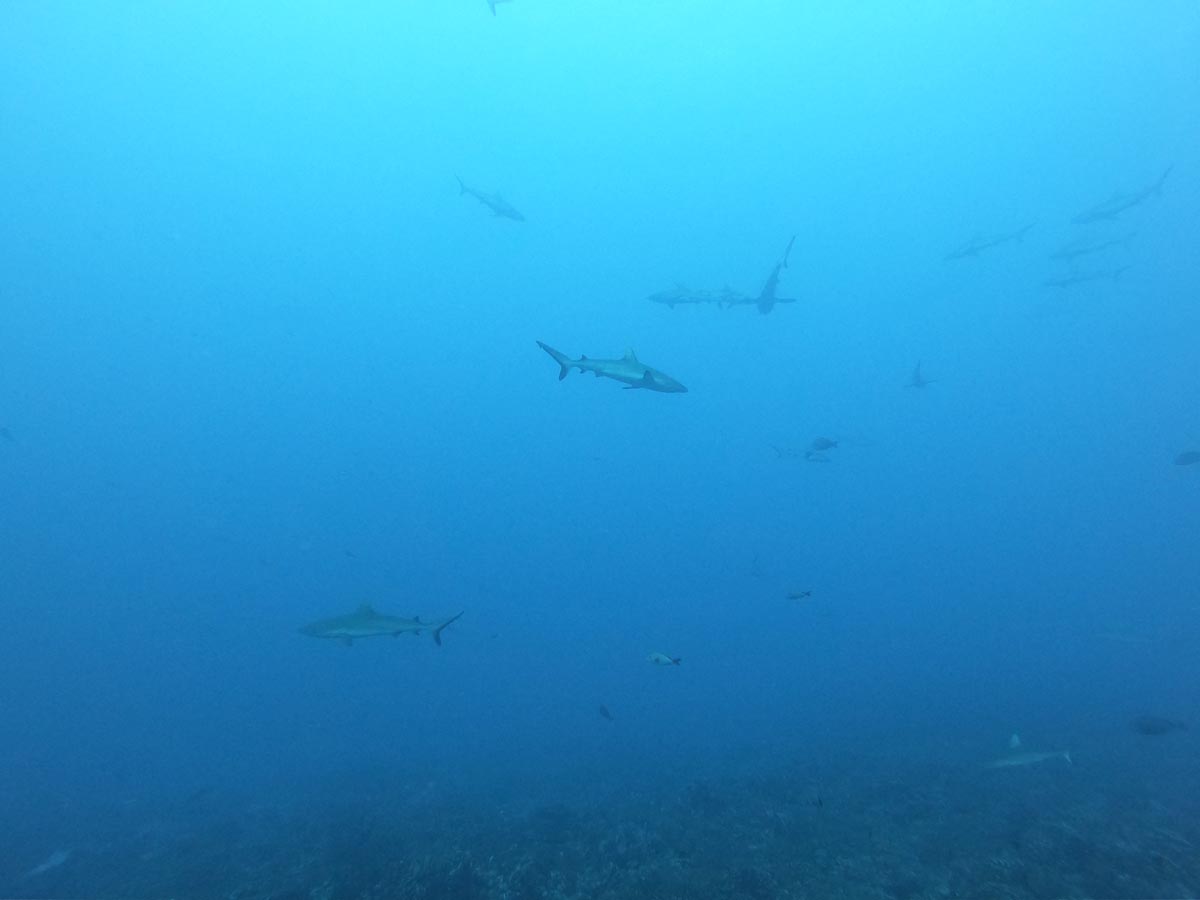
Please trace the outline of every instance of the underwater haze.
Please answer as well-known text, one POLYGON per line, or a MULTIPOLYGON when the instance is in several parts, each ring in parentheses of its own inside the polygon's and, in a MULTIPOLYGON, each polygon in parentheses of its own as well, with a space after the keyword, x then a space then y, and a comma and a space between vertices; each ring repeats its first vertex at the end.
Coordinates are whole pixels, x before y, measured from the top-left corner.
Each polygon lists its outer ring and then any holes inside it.
POLYGON ((1192 1, 817 3, 776 0, 452 0, 92 3, 51 0, 0 7, 0 896, 273 900, 675 900, 1200 897, 1200 8, 1192 1))

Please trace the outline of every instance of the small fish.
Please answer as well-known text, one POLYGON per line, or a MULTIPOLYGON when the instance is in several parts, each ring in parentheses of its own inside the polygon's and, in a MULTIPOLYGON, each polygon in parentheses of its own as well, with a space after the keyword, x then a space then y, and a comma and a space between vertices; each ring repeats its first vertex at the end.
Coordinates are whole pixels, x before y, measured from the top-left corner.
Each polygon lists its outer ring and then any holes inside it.
POLYGON ((1151 736, 1157 736, 1180 730, 1186 730, 1187 725, 1180 721, 1152 715, 1142 715, 1135 718, 1131 723, 1132 729, 1141 734, 1151 736))
POLYGON ((813 592, 812 590, 803 590, 801 591, 792 591, 787 594, 787 599, 792 600, 800 600, 810 598, 813 592))
POLYGON ((1068 751, 1050 751, 1048 752, 1027 752, 1013 754, 993 760, 985 765, 988 769, 993 769, 1026 766, 1059 759, 1065 760, 1069 765, 1073 761, 1068 751))
POLYGON ((614 721, 614 717, 605 704, 601 704, 598 710, 599 714, 605 719, 609 721, 614 721))
POLYGON ((1200 451, 1193 451, 1181 452, 1174 460, 1175 465, 1182 466, 1189 466, 1200 462, 1200 451))
POLYGON ((652 652, 647 657, 648 661, 656 665, 663 666, 679 666, 681 662, 681 658, 669 656, 660 652, 652 652))

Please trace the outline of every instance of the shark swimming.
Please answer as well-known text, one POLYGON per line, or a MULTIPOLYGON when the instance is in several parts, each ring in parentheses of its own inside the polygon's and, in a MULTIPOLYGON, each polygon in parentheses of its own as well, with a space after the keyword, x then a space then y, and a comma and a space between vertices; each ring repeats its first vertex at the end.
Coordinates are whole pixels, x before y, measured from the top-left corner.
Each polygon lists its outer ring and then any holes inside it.
POLYGON ((462 611, 448 618, 435 622, 424 621, 418 617, 407 618, 378 613, 370 604, 363 603, 351 614, 316 621, 300 628, 301 633, 314 637, 337 640, 350 647, 356 639, 379 636, 397 636, 407 633, 418 635, 429 630, 436 645, 441 645, 441 634, 444 629, 462 616, 462 611))
POLYGON ((956 250, 950 252, 943 258, 947 261, 976 257, 980 252, 1011 242, 1021 242, 1028 231, 1033 228, 1036 222, 1031 223, 1013 232, 989 236, 976 236, 956 250))
POLYGON ((1073 762, 1069 751, 1036 751, 1016 753, 995 759, 985 764, 985 768, 996 769, 1027 766, 1054 760, 1063 760, 1069 764, 1073 762))
POLYGON ((498 193, 489 193, 466 185, 461 178, 456 175, 460 188, 460 195, 471 195, 494 212, 495 216, 523 222, 525 219, 524 215, 509 203, 498 193))
POLYGON ((1107 200, 1079 213, 1070 221, 1074 224, 1085 224, 1114 218, 1121 213, 1141 204, 1149 198, 1161 196, 1162 187, 1174 167, 1169 165, 1156 182, 1132 194, 1115 193, 1107 200))
POLYGON ((493 16, 497 15, 496 14, 496 5, 500 3, 511 2, 511 0, 486 0, 493 16))
POLYGON ((642 389, 671 393, 687 393, 687 387, 662 372, 641 363, 630 349, 621 359, 591 359, 585 356, 573 360, 541 341, 537 341, 538 345, 560 365, 559 380, 565 379, 571 368, 577 368, 582 372, 592 371, 597 377, 607 377, 624 383, 627 389, 642 389))
POLYGON ((754 300, 727 287, 717 291, 690 288, 682 284, 677 284, 674 289, 656 292, 647 298, 650 302, 661 304, 673 309, 677 305, 695 305, 714 303, 723 308, 741 303, 754 302, 754 300))
POLYGON ((929 384, 934 383, 937 379, 928 379, 923 376, 922 371, 922 364, 919 360, 909 380, 905 386, 915 388, 924 388, 929 384))
POLYGON ((1100 252, 1115 246, 1127 246, 1129 241, 1136 236, 1136 232, 1131 232, 1122 237, 1103 239, 1078 239, 1065 245, 1050 255, 1051 259, 1070 262, 1080 257, 1100 252))
POLYGON ((748 305, 755 305, 761 314, 769 314, 777 303, 789 303, 796 302, 794 298, 785 298, 776 296, 781 270, 788 267, 788 262, 795 239, 794 234, 786 246, 784 255, 774 266, 765 283, 757 296, 740 295, 732 292, 722 301, 725 306, 748 305))
POLYGON ((1065 288, 1096 281, 1110 280, 1114 282, 1119 282, 1121 275, 1132 266, 1126 265, 1110 271, 1081 272, 1059 277, 1053 277, 1045 280, 1042 286, 1065 288))

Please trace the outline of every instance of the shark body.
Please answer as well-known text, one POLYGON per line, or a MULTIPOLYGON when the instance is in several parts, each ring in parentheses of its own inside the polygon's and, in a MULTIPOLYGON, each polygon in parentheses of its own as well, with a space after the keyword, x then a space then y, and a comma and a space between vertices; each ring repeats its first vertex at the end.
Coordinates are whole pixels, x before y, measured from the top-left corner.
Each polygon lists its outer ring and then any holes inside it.
POLYGON ((973 258, 983 251, 1011 242, 1021 242, 1028 231, 1037 223, 1033 222, 1013 232, 989 236, 978 236, 972 239, 957 249, 947 254, 944 259, 948 261, 967 258, 973 258))
POLYGON ((785 249, 784 255, 774 266, 762 288, 757 296, 738 295, 732 292, 722 301, 725 306, 754 305, 762 315, 770 313, 776 304, 796 302, 794 298, 777 297, 778 284, 781 270, 788 267, 788 262, 795 239, 794 234, 785 249))
POLYGON ((646 298, 651 302, 661 304, 673 309, 676 305, 697 305, 714 303, 723 308, 729 306, 755 302, 754 298, 748 297, 727 287, 717 290, 693 289, 678 283, 675 288, 658 292, 646 298))
POLYGON ((1137 235, 1132 232, 1122 237, 1099 240, 1090 240, 1084 239, 1073 241, 1069 243, 1050 255, 1051 259, 1069 262, 1081 257, 1101 252, 1114 246, 1127 246, 1129 241, 1137 235))
POLYGON ((1111 219, 1153 197, 1161 196, 1162 187, 1174 167, 1170 165, 1156 182, 1132 194, 1114 193, 1112 197, 1078 214, 1071 220, 1073 224, 1084 224, 1111 219))
POLYGON ((598 377, 607 377, 624 383, 627 389, 642 389, 671 393, 686 393, 688 388, 663 372, 641 363, 630 349, 621 359, 591 359, 585 356, 573 360, 541 341, 537 341, 538 345, 560 365, 559 380, 565 379, 571 368, 576 368, 583 372, 592 372, 598 377))
POLYGON ((490 193, 466 185, 460 177, 456 176, 460 186, 460 195, 470 195, 487 207, 492 210, 495 216, 522 222, 526 220, 524 215, 503 198, 499 193, 490 193))
POLYGON ((337 640, 350 647, 356 639, 380 636, 397 636, 408 633, 418 635, 427 629, 432 634, 435 644, 441 646, 441 631, 462 616, 462 612, 438 622, 426 622, 417 617, 408 618, 378 613, 370 604, 363 603, 351 614, 316 621, 299 629, 301 633, 314 637, 337 640))
POLYGON ((923 376, 922 369, 922 363, 918 361, 909 380, 906 385, 908 387, 922 389, 937 380, 935 379, 928 379, 923 376))
POLYGON ((986 764, 986 768, 994 769, 1027 766, 1060 759, 1072 764, 1072 759, 1068 751, 1052 751, 1044 752, 1039 751, 1035 752, 1027 752, 1015 753, 993 760, 986 764))
POLYGON ((1108 271, 1100 271, 1076 273, 1060 277, 1053 277, 1043 281, 1043 286, 1049 287, 1066 288, 1096 281, 1110 280, 1117 283, 1121 276, 1131 266, 1127 265, 1108 271))

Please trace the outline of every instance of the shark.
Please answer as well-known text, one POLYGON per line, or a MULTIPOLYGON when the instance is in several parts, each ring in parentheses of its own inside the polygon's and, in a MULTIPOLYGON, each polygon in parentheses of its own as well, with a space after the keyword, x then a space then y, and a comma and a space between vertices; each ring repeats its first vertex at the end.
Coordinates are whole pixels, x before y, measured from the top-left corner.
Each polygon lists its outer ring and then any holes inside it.
POLYGON ((353 613, 313 622, 300 628, 301 633, 314 637, 337 640, 350 647, 356 639, 378 636, 397 636, 407 633, 418 635, 427 629, 431 634, 436 645, 441 645, 441 634, 444 629, 462 616, 463 611, 437 622, 424 621, 418 617, 401 617, 378 613, 369 603, 363 603, 353 613))
POLYGON ((1165 170, 1156 182, 1132 194, 1115 193, 1108 199, 1078 214, 1071 220, 1072 224, 1086 224, 1099 221, 1113 219, 1120 214, 1144 202, 1149 198, 1161 196, 1162 188, 1174 165, 1165 170))
POLYGON ((1098 240, 1078 239, 1069 243, 1050 255, 1051 259, 1070 262, 1080 257, 1100 252, 1115 246, 1126 246, 1136 236, 1136 232, 1131 232, 1121 237, 1098 240))
POLYGON ((571 368, 577 368, 582 372, 592 371, 597 377, 607 377, 624 383, 627 389, 644 389, 668 393, 686 393, 687 389, 684 385, 662 372, 641 363, 632 349, 619 359, 590 359, 585 355, 575 361, 541 341, 537 341, 538 345, 560 365, 559 380, 565 379, 571 368))
POLYGON ((906 386, 914 388, 924 388, 929 384, 934 383, 937 379, 926 379, 922 373, 922 364, 919 360, 906 386))
POLYGON ((986 764, 986 768, 994 769, 1026 766, 1060 759, 1065 761, 1069 764, 1073 762, 1069 751, 1034 751, 1015 753, 992 760, 986 764))
POLYGON ((722 308, 740 303, 753 302, 753 298, 749 298, 727 287, 717 291, 690 288, 682 284, 676 284, 675 289, 663 290, 651 295, 647 298, 650 302, 662 304, 672 309, 677 305, 697 305, 709 303, 715 303, 722 308))
POLYGON ((949 253, 943 258, 947 261, 977 257, 982 251, 1013 242, 1022 242, 1025 234, 1037 224, 1035 221, 1015 231, 991 236, 976 236, 957 249, 949 253))
POLYGON ((777 303, 789 303, 796 302, 794 298, 776 297, 781 269, 788 268, 788 262, 795 239, 794 234, 786 246, 784 255, 774 266, 761 290, 757 296, 740 295, 732 292, 721 301, 725 306, 748 305, 755 305, 761 314, 769 314, 777 303))
POLYGON ((525 221, 525 216, 509 203, 498 192, 490 193, 466 185, 461 178, 456 175, 460 188, 460 195, 471 195, 494 212, 495 216, 521 222, 525 221))
POLYGON ((493 16, 496 16, 496 6, 500 3, 511 2, 511 0, 486 0, 493 16))
POLYGON ((1042 286, 1051 287, 1066 288, 1086 283, 1111 279, 1114 282, 1119 282, 1121 275, 1132 266, 1126 265, 1110 271, 1100 271, 1076 273, 1060 277, 1053 277, 1045 280, 1042 286))

